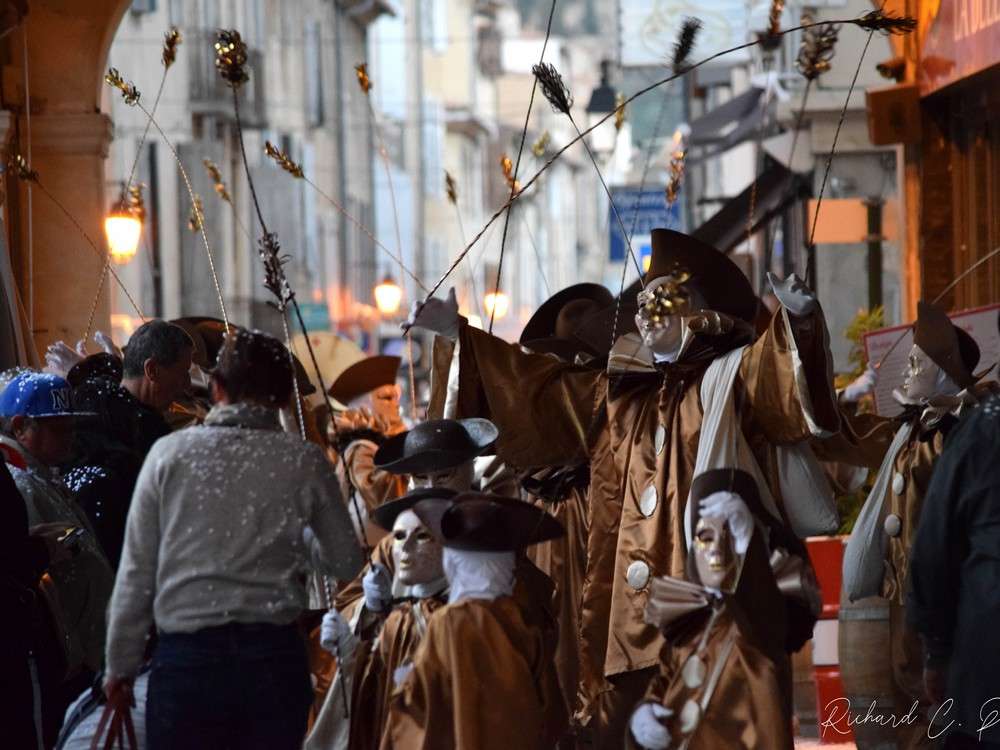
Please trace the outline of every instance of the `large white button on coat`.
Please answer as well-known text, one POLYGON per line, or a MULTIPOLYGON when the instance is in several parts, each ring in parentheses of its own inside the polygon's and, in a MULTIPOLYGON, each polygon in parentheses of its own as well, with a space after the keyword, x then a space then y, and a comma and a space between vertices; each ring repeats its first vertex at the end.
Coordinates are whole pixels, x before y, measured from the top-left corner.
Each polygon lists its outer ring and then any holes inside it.
POLYGON ((901 529, 901 520, 899 516, 895 514, 889 514, 884 521, 884 529, 887 535, 894 538, 899 536, 901 529))
POLYGON ((654 514, 658 503, 658 495, 655 485, 650 485, 641 494, 638 505, 640 511, 644 517, 649 518, 654 514))
POLYGON ((626 578, 629 585, 636 590, 640 590, 644 588, 648 582, 650 577, 650 570, 648 565, 639 559, 630 564, 626 572, 626 578))

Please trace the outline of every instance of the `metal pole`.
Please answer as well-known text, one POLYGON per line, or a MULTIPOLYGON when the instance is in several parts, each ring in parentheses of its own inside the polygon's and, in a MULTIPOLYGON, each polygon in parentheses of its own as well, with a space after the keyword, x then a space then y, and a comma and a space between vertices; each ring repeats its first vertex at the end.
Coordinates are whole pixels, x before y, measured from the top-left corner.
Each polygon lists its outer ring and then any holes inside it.
POLYGON ((868 301, 869 311, 883 304, 882 255, 882 219, 883 199, 879 197, 874 197, 864 201, 867 208, 867 235, 868 301))

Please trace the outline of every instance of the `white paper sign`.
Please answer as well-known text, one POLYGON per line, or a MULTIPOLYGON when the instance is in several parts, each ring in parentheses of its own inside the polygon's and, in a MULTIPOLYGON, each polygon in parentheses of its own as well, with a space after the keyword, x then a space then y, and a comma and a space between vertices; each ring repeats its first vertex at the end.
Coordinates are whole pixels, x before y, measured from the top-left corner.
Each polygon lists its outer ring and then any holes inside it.
MULTIPOLYGON (((913 343, 912 327, 908 326, 896 326, 875 331, 865 335, 864 344, 869 362, 878 366, 874 396, 877 415, 889 417, 895 416, 902 412, 902 407, 892 396, 892 391, 901 386, 904 378, 909 353, 913 343)), ((978 344, 981 354, 977 372, 983 371, 1000 361, 1000 330, 998 318, 1000 314, 1000 304, 953 313, 949 315, 953 323, 967 332, 978 344)), ((997 369, 993 368, 986 379, 997 379, 997 369)))

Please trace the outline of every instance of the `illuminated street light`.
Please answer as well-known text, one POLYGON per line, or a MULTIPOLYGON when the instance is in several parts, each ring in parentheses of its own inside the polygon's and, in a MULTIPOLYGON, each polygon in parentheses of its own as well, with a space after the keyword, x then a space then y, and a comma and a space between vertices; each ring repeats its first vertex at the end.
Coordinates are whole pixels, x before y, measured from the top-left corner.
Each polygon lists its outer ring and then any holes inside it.
POLYGON ((508 314, 510 303, 510 299, 508 295, 502 292, 490 292, 485 295, 484 300, 484 308, 486 313, 495 319, 500 319, 508 314))
POLYGON ((381 283, 375 286, 374 293, 377 308, 383 316, 390 316, 395 315, 398 311, 402 302, 403 292, 402 288, 390 277, 386 277, 381 283))
POLYGON ((143 224, 142 219, 145 212, 141 195, 141 189, 137 186, 127 192, 123 183, 121 196, 112 206, 108 215, 105 219, 104 226, 108 245, 113 261, 118 264, 128 263, 136 254, 143 224))

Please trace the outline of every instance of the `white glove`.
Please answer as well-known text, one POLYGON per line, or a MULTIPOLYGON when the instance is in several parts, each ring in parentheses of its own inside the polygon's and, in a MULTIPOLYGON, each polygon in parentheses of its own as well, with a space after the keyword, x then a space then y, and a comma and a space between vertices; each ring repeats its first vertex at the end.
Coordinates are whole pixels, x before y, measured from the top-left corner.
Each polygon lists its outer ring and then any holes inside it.
POLYGON ((407 321, 403 326, 404 330, 414 327, 424 329, 452 339, 457 338, 459 326, 459 316, 457 299, 454 287, 449 290, 447 300, 442 300, 432 297, 422 302, 415 302, 412 307, 410 315, 407 321))
POLYGON ((84 359, 86 355, 85 349, 81 354, 82 341, 77 343, 77 349, 70 348, 64 341, 60 340, 48 346, 45 354, 46 372, 65 378, 72 367, 84 359))
POLYGON ((670 733, 662 721, 671 716, 673 712, 660 704, 651 702, 643 702, 636 708, 631 717, 629 725, 631 733, 640 746, 649 750, 665 750, 669 747, 671 739, 670 733))
POLYGON ((873 367, 869 364, 865 371, 852 382, 842 389, 839 400, 844 403, 855 403, 861 400, 865 396, 870 394, 874 389, 876 381, 876 372, 873 367))
POLYGON ((121 350, 112 340, 109 335, 102 331, 96 331, 94 335, 94 340, 102 350, 104 352, 123 360, 123 354, 121 350))
POLYGON ((373 564, 363 577, 362 584, 366 608, 376 613, 385 611, 391 604, 392 599, 391 586, 392 582, 390 574, 384 566, 377 564, 373 564))
POLYGON ((342 655, 345 650, 346 642, 351 636, 350 626, 340 613, 334 609, 330 609, 323 617, 320 630, 320 644, 323 649, 334 655, 342 655))
POLYGON ((793 315, 802 316, 809 314, 816 308, 817 304, 815 295, 795 273, 784 280, 780 280, 773 273, 768 272, 767 277, 772 286, 775 295, 781 304, 793 315))
POLYGON ((397 687, 405 681, 405 680, 413 670, 413 662, 408 662, 393 670, 393 683, 394 687, 397 687))

